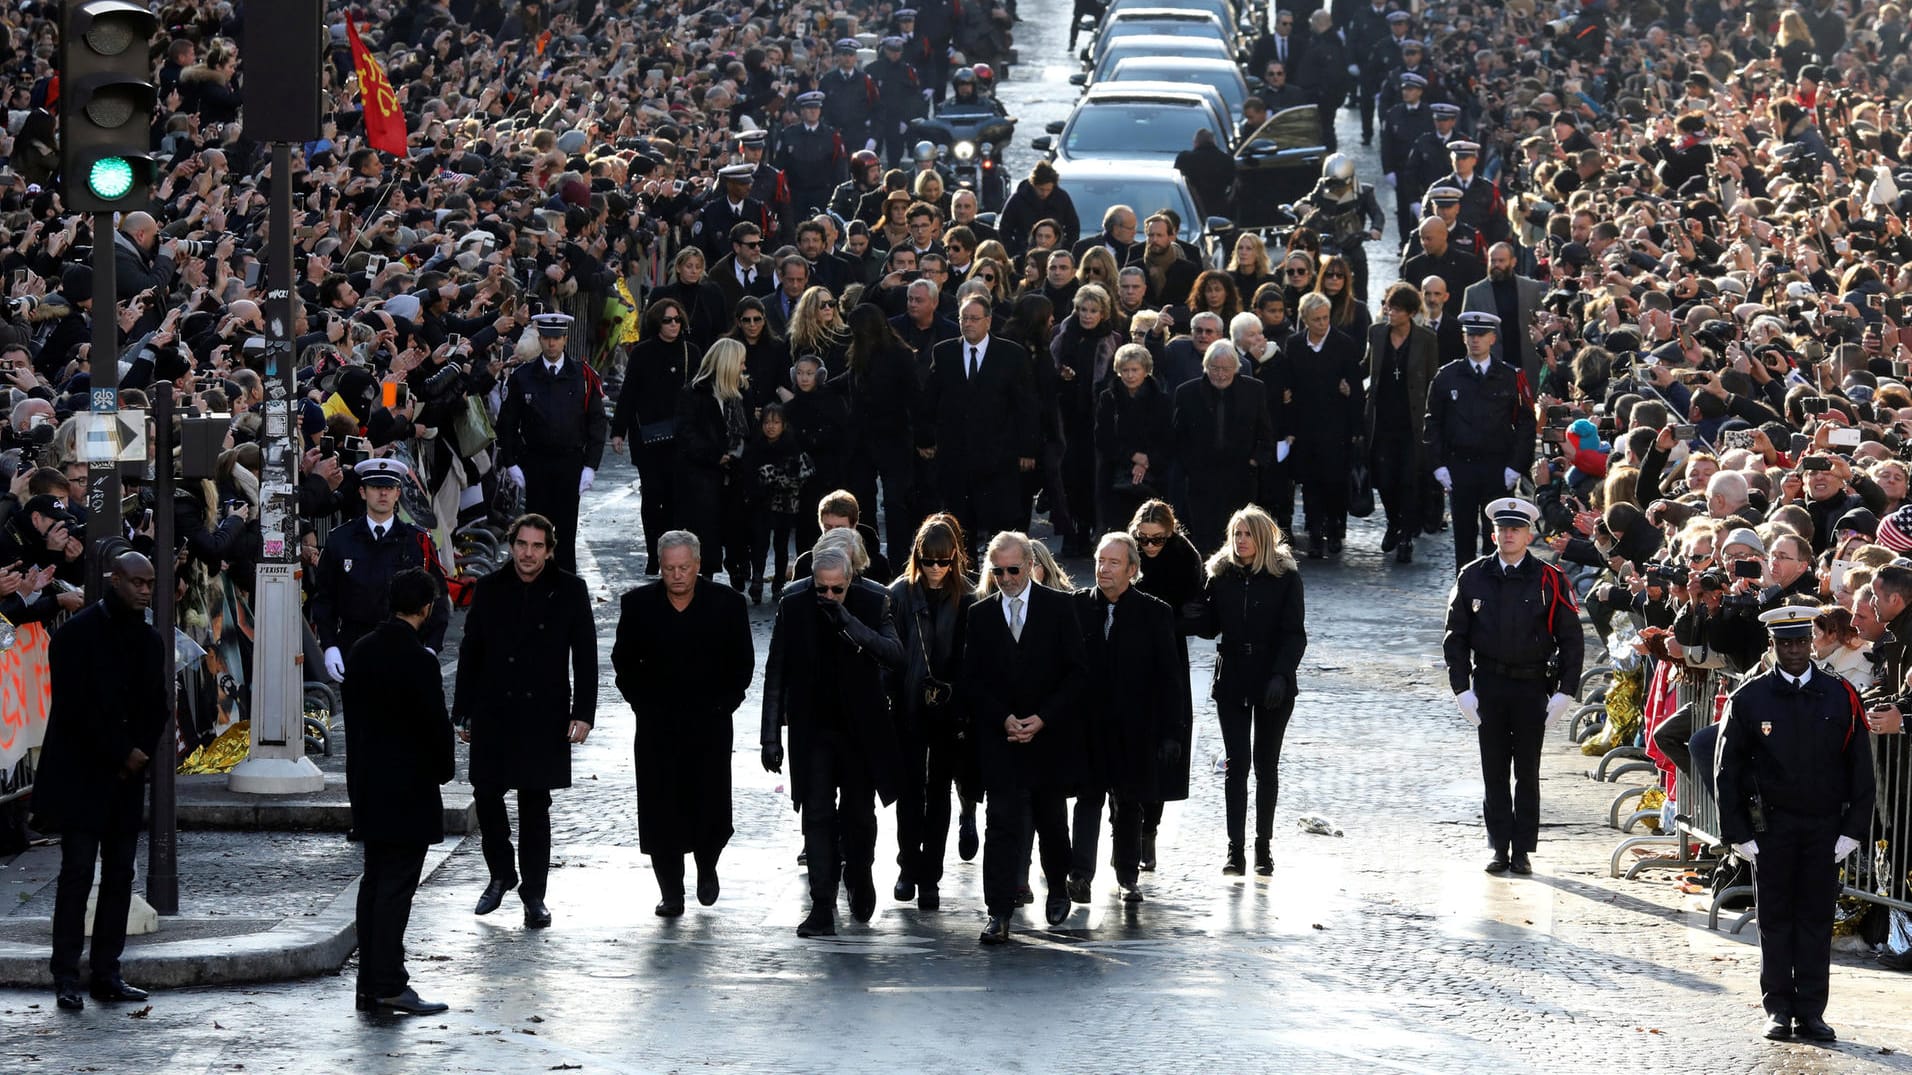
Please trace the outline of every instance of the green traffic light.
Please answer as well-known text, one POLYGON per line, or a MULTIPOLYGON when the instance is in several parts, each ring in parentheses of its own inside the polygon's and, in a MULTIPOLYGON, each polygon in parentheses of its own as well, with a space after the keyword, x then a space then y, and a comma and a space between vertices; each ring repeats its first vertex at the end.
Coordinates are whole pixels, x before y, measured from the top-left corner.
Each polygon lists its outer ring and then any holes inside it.
POLYGON ((88 188, 98 198, 112 200, 122 198, 130 192, 134 184, 134 170, 130 162, 122 157, 106 157, 93 162, 88 177, 88 188))

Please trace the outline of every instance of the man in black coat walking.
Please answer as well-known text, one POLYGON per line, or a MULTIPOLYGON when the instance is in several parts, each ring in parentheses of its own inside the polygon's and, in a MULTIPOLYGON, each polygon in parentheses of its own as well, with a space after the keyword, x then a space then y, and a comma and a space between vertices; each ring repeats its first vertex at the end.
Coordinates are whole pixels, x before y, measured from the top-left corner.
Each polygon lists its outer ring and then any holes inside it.
POLYGON ((734 712, 742 703, 755 667, 746 599, 735 589, 701 578, 700 544, 694 533, 669 530, 658 539, 660 580, 624 594, 612 658, 618 690, 632 707, 636 722, 634 742, 640 850, 651 857, 661 896, 654 913, 669 919, 684 913, 684 855, 692 854, 698 869, 698 902, 709 907, 719 898, 717 859, 733 832, 730 766, 734 712))
POLYGON ((357 902, 357 925, 360 953, 356 1008, 411 1014, 431 1014, 448 1010, 448 1004, 420 999, 404 966, 404 935, 428 846, 444 840, 442 786, 455 777, 454 733, 445 705, 442 673, 437 659, 420 638, 439 595, 437 578, 422 569, 408 569, 394 577, 390 586, 393 616, 356 643, 348 657, 343 697, 352 747, 347 756, 347 785, 353 828, 363 845, 364 865, 357 902))
POLYGON ((160 744, 170 713, 163 638, 143 617, 153 597, 155 571, 147 557, 128 551, 113 562, 108 591, 100 601, 78 612, 52 636, 48 652, 51 702, 33 799, 36 830, 61 833, 61 865, 56 893, 51 968, 60 1009, 83 1010, 78 960, 85 941, 85 915, 97 860, 100 877, 91 947, 91 996, 101 1001, 141 1001, 149 994, 125 982, 120 970, 134 877, 134 859, 143 818, 146 780, 151 761, 172 765, 171 749, 160 744))
POLYGON ((984 892, 989 918, 979 941, 987 945, 1007 943, 1017 890, 1029 869, 1030 827, 1041 837, 1041 858, 1048 889, 1045 911, 1049 925, 1059 925, 1070 913, 1066 882, 1070 862, 1068 798, 1087 776, 1079 700, 1087 680, 1086 654, 1069 594, 1031 584, 1035 558, 1028 537, 1020 532, 1004 531, 990 541, 986 557, 994 590, 971 609, 966 629, 964 667, 957 693, 968 709, 987 799, 984 841, 984 892))
POLYGON ((915 429, 919 455, 934 462, 941 508, 955 514, 969 534, 989 533, 1011 522, 1019 515, 1020 475, 1035 469, 1037 420, 1033 375, 1027 353, 1020 345, 990 334, 991 314, 988 300, 972 294, 959 307, 960 338, 934 345, 932 368, 924 394, 924 411, 930 418, 915 429))
POLYGON ((843 532, 832 530, 813 548, 812 575, 806 584, 792 584, 779 604, 765 671, 760 745, 765 771, 781 772, 785 756, 781 732, 788 726, 792 804, 801 815, 813 907, 797 929, 798 937, 834 936, 839 853, 853 917, 866 923, 875 911, 876 893, 872 872, 877 828, 873 795, 887 805, 895 800, 898 781, 897 742, 886 675, 903 669, 904 656, 885 590, 857 582, 843 532))
POLYGON ((1227 519, 1256 496, 1259 468, 1273 464, 1275 452, 1272 418, 1266 400, 1266 386, 1256 379, 1239 377, 1240 361, 1232 345, 1218 340, 1203 358, 1204 377, 1179 386, 1174 392, 1173 430, 1176 455, 1187 478, 1187 511, 1189 531, 1198 547, 1224 541, 1227 519))
POLYGON ((469 772, 490 879, 474 912, 488 915, 519 882, 527 928, 541 928, 552 922, 544 901, 550 852, 549 791, 571 786, 569 745, 582 744, 594 726, 597 683, 597 640, 591 604, 584 581, 552 564, 556 536, 551 521, 534 513, 515 520, 507 532, 513 568, 485 576, 475 585, 459 655, 452 714, 463 738, 471 743, 469 772), (520 837, 516 868, 504 792, 518 790, 520 837))

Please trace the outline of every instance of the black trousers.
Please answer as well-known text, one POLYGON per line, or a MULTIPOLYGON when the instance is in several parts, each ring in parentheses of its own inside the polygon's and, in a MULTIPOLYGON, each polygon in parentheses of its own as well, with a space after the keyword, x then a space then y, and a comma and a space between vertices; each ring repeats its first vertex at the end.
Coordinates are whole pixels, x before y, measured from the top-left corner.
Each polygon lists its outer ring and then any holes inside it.
POLYGON ((356 926, 359 944, 359 967, 356 990, 376 998, 396 996, 407 988, 410 979, 404 964, 404 937, 428 847, 425 843, 400 843, 369 841, 363 844, 364 870, 358 894, 356 926))
POLYGON ((50 970, 56 983, 79 983, 79 960, 86 941, 85 920, 87 901, 92 889, 95 862, 100 864, 100 887, 96 905, 89 965, 95 982, 118 977, 131 901, 138 833, 66 831, 61 836, 61 866, 57 882, 50 970))
POLYGON ((1382 433, 1377 431, 1371 455, 1371 474, 1390 529, 1410 540, 1419 533, 1421 516, 1421 474, 1414 468, 1415 446, 1405 431, 1382 433))
POLYGON ((1247 807, 1247 788, 1251 765, 1256 780, 1256 839, 1272 840, 1273 818, 1278 800, 1280 751, 1292 710, 1292 701, 1275 712, 1254 701, 1216 701, 1227 759, 1225 789, 1228 838, 1231 846, 1244 843, 1247 807))
POLYGON ((842 744, 826 734, 807 750, 805 782, 808 788, 802 807, 802 827, 813 907, 834 907, 840 873, 855 878, 868 877, 872 867, 877 830, 874 787, 863 759, 850 753, 842 744))
MULTIPOLYGON (((1071 411, 1064 414, 1066 440, 1061 462, 1062 482, 1067 494, 1073 533, 1065 536, 1058 530, 1058 537, 1070 536, 1079 540, 1092 540, 1095 527, 1096 485, 1097 461, 1094 443, 1094 425, 1092 413, 1084 411, 1071 411)), ((1126 516, 1119 525, 1126 526, 1126 516)))
POLYGON ((549 868, 551 837, 549 812, 551 797, 548 789, 519 789, 517 793, 519 834, 515 866, 511 824, 504 802, 505 789, 473 788, 481 834, 482 848, 491 879, 518 883, 521 896, 526 902, 542 900, 545 894, 549 868))
MULTIPOLYGON (((1411 191, 1397 182, 1395 196, 1398 233, 1404 245, 1409 237, 1415 234, 1419 221, 1412 208, 1417 200, 1415 191, 1411 191)), ((1418 288, 1421 281, 1409 281, 1418 288)))
POLYGON ((1504 473, 1506 467, 1499 463, 1457 464, 1450 467, 1454 544, 1457 569, 1492 550, 1493 529, 1483 526, 1483 514, 1486 504, 1496 499, 1509 495, 1504 473))
POLYGON ((1350 488, 1350 478, 1345 474, 1309 478, 1302 482, 1303 504, 1307 532, 1311 538, 1340 540, 1345 536, 1350 488))
POLYGON ((675 448, 673 440, 651 445, 633 444, 631 450, 633 461, 638 469, 640 485, 640 514, 646 550, 646 573, 655 574, 658 566, 657 543, 662 534, 669 530, 677 509, 675 494, 674 464, 675 448))
POLYGON ((904 732, 901 747, 904 777, 898 791, 896 804, 898 849, 896 859, 901 876, 921 886, 936 888, 942 879, 951 818, 951 790, 957 785, 962 754, 970 745, 933 730, 927 734, 904 732))
POLYGON ((577 573, 576 548, 580 500, 578 489, 583 463, 582 453, 565 453, 552 457, 528 457, 517 462, 525 477, 525 512, 544 515, 554 525, 556 543, 554 562, 568 572, 577 573))
POLYGON ((798 517, 795 513, 779 512, 758 508, 752 512, 752 536, 749 566, 751 577, 754 581, 762 581, 765 577, 764 565, 767 555, 771 557, 774 565, 770 577, 773 587, 781 588, 789 573, 791 541, 798 517))
MULTIPOLYGON (((1119 884, 1133 884, 1139 875, 1142 838, 1149 814, 1149 805, 1098 790, 1077 797, 1073 810, 1073 832, 1070 875, 1086 881, 1093 879, 1096 873, 1103 804, 1108 803, 1112 836, 1111 861, 1119 884)), ((1159 824, 1161 803, 1154 803, 1153 816, 1159 824)))
POLYGON ((1008 918, 1016 908, 1016 893, 1028 871, 1033 835, 1041 836, 1040 855, 1042 868, 1049 890, 1059 892, 1064 888, 1070 864, 1069 814, 1066 795, 1058 791, 993 786, 987 794, 983 853, 984 895, 989 915, 1008 918))
MULTIPOLYGON (((657 880, 661 896, 667 901, 681 903, 685 895, 684 881, 685 877, 684 855, 680 853, 651 854, 652 867, 657 880)), ((722 847, 701 849, 692 852, 700 875, 715 871, 722 847)))
POLYGON ((1760 980, 1763 1007, 1768 1015, 1801 1019, 1823 1017, 1828 1003, 1830 952, 1836 902, 1840 887, 1833 855, 1838 834, 1837 817, 1811 818, 1769 810, 1768 829, 1757 835, 1758 852, 1754 867, 1761 963, 1760 980))
POLYGON ((956 515, 972 547, 980 549, 1000 530, 1016 528, 1019 524, 1018 502, 1021 486, 1021 474, 1012 465, 1000 472, 967 470, 954 465, 939 467, 939 492, 944 509, 956 515))
POLYGON ((879 502, 881 506, 886 555, 890 563, 899 567, 905 563, 913 546, 915 529, 923 516, 915 512, 914 489, 916 471, 914 449, 906 439, 887 444, 879 443, 868 444, 850 460, 847 486, 856 497, 864 515, 873 521, 879 502))
POLYGON ((1530 852, 1536 850, 1539 822, 1539 767, 1549 689, 1545 681, 1509 679, 1479 671, 1472 680, 1482 722, 1477 731, 1485 791, 1483 814, 1490 845, 1497 851, 1530 852))

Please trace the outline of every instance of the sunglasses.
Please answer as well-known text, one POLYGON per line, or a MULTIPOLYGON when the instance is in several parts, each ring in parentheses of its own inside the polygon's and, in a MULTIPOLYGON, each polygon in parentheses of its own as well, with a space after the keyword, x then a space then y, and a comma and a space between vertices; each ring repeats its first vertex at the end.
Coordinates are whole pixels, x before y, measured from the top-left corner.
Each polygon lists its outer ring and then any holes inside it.
POLYGON ((996 283, 998 278, 995 274, 980 274, 978 278, 987 283, 992 284, 996 283))
POLYGON ((816 585, 815 588, 820 592, 832 595, 841 595, 847 592, 848 587, 844 585, 829 586, 821 585, 816 585))
POLYGON ((659 324, 682 324, 684 320, 680 317, 675 315, 671 315, 660 318, 659 324))
POLYGON ((1007 566, 991 566, 990 571, 991 575, 999 578, 1005 576, 1019 576, 1023 568, 1019 565, 1009 565, 1007 566))
POLYGON ((1688 561, 1696 563, 1710 559, 1712 554, 1710 553, 1697 553, 1687 554, 1685 557, 1688 561))
POLYGON ((1323 274, 1323 279, 1347 279, 1347 274, 1340 272, 1329 272, 1323 274))
POLYGON ((1135 539, 1138 545, 1144 547, 1155 547, 1164 546, 1168 540, 1166 535, 1153 537, 1141 536, 1137 535, 1135 539))
POLYGON ((735 244, 750 248, 760 248, 762 244, 760 240, 737 240, 735 244))
POLYGON ((738 320, 740 324, 750 324, 763 323, 766 318, 754 315, 741 317, 738 320))
POLYGON ((1312 271, 1304 268, 1291 268, 1286 271, 1286 275, 1291 278, 1297 278, 1309 276, 1312 271))
POLYGON ((935 558, 921 557, 918 562, 922 566, 927 567, 946 568, 952 566, 955 562, 953 558, 935 558))
POLYGON ((838 307, 838 302, 835 300, 823 300, 820 304, 821 308, 834 309, 838 307))

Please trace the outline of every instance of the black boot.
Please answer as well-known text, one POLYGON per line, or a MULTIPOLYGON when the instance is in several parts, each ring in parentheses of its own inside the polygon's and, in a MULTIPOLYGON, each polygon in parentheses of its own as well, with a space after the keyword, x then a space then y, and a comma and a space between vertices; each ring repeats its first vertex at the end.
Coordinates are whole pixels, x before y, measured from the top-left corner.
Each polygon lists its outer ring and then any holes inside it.
POLYGON ((1223 874, 1229 876, 1245 876, 1246 868, 1242 842, 1238 841, 1231 841, 1228 846, 1227 859, 1223 868, 1223 874))
POLYGON ((1153 872, 1156 868, 1157 856, 1156 843, 1157 837, 1155 831, 1148 831, 1143 834, 1138 870, 1146 872, 1153 872))
POLYGON ((762 605, 765 581, 760 575, 753 578, 750 584, 749 594, 752 605, 762 605))
POLYGON ((1413 562, 1413 544, 1411 540, 1402 540, 1395 550, 1395 559, 1398 564, 1409 564, 1413 562))
POLYGON ((1325 554, 1327 542, 1324 536, 1311 534, 1306 556, 1311 559, 1322 559, 1325 554))
POLYGON ((1271 876, 1274 870, 1269 839, 1257 839, 1255 846, 1255 873, 1260 876, 1271 876))

